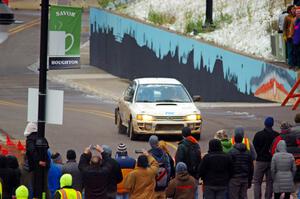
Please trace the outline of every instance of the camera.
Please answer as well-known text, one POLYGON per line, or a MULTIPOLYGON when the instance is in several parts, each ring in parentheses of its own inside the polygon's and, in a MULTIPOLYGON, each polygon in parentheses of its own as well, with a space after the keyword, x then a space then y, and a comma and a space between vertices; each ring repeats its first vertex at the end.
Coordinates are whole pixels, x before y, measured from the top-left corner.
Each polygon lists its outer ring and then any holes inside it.
POLYGON ((143 153, 143 150, 139 149, 137 149, 136 148, 135 153, 139 154, 143 153))

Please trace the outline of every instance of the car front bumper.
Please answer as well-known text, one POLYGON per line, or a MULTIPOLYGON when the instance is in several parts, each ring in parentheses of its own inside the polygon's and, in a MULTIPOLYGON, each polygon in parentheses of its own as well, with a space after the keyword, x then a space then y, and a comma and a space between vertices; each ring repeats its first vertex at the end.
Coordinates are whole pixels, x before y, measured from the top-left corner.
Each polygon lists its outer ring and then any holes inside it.
POLYGON ((190 127, 192 132, 192 134, 200 134, 201 132, 202 124, 202 120, 192 121, 153 121, 149 122, 141 121, 134 120, 133 123, 134 132, 137 134, 160 134, 177 135, 181 135, 183 126, 184 127, 190 127))

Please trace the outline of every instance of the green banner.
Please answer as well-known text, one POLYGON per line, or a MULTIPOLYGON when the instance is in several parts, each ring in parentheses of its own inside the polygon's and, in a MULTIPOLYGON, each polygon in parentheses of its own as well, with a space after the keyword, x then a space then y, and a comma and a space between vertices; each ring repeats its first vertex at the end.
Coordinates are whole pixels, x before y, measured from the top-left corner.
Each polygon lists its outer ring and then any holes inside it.
POLYGON ((49 58, 49 68, 64 68, 79 65, 80 55, 80 44, 81 26, 82 8, 59 6, 52 5, 50 8, 49 36, 48 52, 49 58))

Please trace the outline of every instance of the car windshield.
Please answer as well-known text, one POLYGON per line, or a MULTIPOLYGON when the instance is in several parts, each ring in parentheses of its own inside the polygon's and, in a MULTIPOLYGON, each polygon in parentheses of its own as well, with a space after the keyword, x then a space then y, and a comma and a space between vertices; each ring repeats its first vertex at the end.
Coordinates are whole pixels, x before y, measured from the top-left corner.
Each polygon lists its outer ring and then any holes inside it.
POLYGON ((187 92, 183 87, 182 85, 170 84, 147 84, 143 85, 139 85, 136 96, 136 102, 143 102, 147 103, 160 102, 175 102, 182 103, 191 102, 191 100, 187 92))

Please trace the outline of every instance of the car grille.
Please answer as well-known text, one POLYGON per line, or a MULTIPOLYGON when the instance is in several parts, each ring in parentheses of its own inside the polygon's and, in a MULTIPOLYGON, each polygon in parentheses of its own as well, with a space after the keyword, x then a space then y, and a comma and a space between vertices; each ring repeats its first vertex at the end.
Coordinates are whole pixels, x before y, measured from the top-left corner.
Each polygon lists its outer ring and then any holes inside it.
POLYGON ((154 130, 159 131, 166 131, 183 130, 181 129, 185 126, 182 124, 157 124, 156 127, 156 129, 154 130))
POLYGON ((155 116, 155 120, 160 121, 170 120, 175 121, 184 121, 185 120, 185 116, 155 116))

